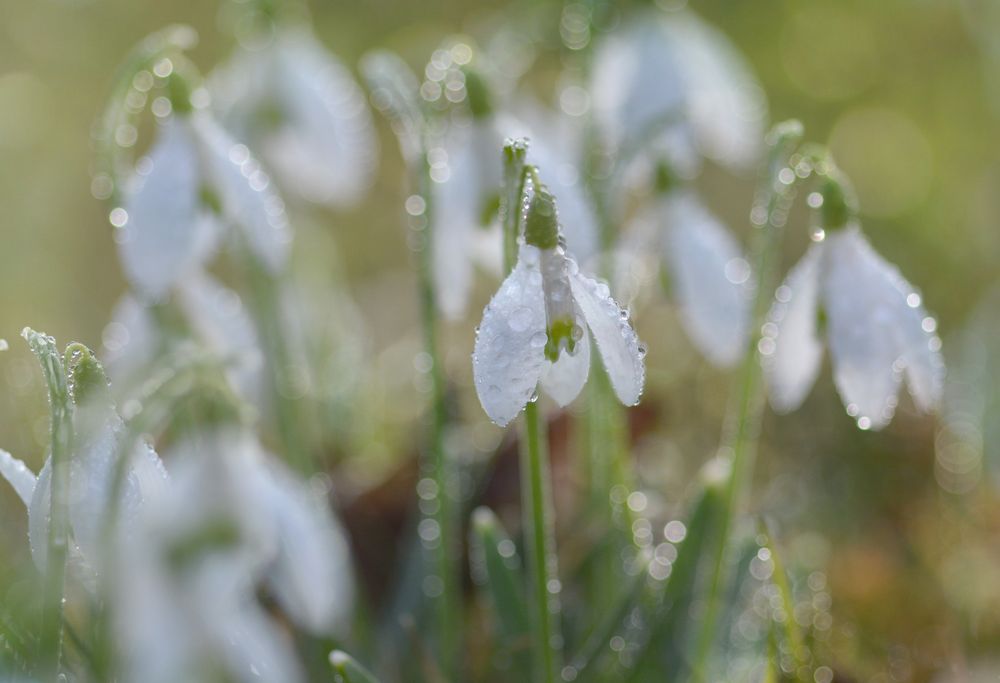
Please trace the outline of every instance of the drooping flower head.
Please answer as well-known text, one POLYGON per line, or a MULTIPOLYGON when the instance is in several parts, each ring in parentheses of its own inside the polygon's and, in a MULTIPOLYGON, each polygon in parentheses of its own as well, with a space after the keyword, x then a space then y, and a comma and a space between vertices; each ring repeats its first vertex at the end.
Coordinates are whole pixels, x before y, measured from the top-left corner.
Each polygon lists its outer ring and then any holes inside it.
POLYGON ((479 399, 490 419, 504 427, 535 397, 538 384, 561 406, 568 405, 579 393, 588 378, 592 334, 616 395, 626 405, 636 405, 643 390, 645 350, 628 321, 628 314, 611 297, 608 285, 581 274, 577 263, 562 247, 555 199, 536 177, 526 183, 524 210, 516 264, 486 308, 476 336, 473 358, 474 379, 479 399))
POLYGON ((634 14, 598 45, 595 55, 591 88, 595 118, 606 144, 616 151, 662 151, 667 147, 675 159, 687 159, 694 163, 697 156, 702 155, 729 166, 744 167, 756 161, 762 135, 766 109, 760 87, 742 57, 723 35, 687 10, 665 12, 651 8, 634 14))
POLYGON ((284 189, 297 193, 310 201, 336 206, 351 205, 360 200, 371 181, 377 162, 377 145, 370 113, 363 94, 347 68, 319 42, 307 25, 297 23, 272 27, 265 40, 249 44, 213 74, 210 83, 214 107, 220 119, 241 138, 257 149, 284 189))
POLYGON ((920 294, 870 246, 859 225, 852 191, 836 170, 830 167, 823 176, 820 191, 810 195, 810 204, 819 209, 821 227, 813 233, 814 242, 777 291, 759 346, 772 406, 778 412, 792 411, 804 401, 820 369, 824 336, 830 351, 835 384, 848 412, 862 429, 878 429, 888 424, 897 408, 899 387, 905 382, 919 410, 930 411, 938 405, 943 390, 944 368, 935 321, 923 308, 920 294))
POLYGON ((748 347, 752 303, 754 291, 750 265, 744 257, 741 245, 721 221, 701 200, 695 191, 668 171, 661 167, 656 190, 657 196, 636 216, 623 237, 618 250, 616 280, 621 281, 661 264, 684 329, 696 348, 710 362, 721 367, 731 367, 743 357, 748 347))

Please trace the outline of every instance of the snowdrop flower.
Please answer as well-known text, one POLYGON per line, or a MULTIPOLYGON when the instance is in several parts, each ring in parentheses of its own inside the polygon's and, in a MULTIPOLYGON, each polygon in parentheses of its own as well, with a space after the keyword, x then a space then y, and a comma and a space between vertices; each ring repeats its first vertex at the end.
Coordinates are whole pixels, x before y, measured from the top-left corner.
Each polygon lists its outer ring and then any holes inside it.
POLYGON ((593 336, 617 397, 626 405, 637 404, 643 388, 645 351, 628 321, 628 314, 613 301, 607 285, 580 274, 578 266, 560 244, 555 200, 543 185, 533 190, 523 218, 524 230, 516 265, 486 308, 476 336, 473 358, 474 379, 479 399, 490 419, 504 427, 534 398, 538 383, 561 407, 569 404, 580 392, 587 379, 590 365, 590 342, 587 329, 593 336))
POLYGON ((220 283, 203 271, 196 270, 176 285, 171 302, 180 310, 188 330, 169 329, 162 321, 163 315, 133 295, 125 294, 114 308, 111 321, 103 330, 104 358, 110 376, 119 396, 130 396, 146 380, 153 365, 167 353, 194 339, 226 362, 228 378, 239 395, 259 408, 263 406, 266 382, 264 358, 256 328, 238 293, 220 283))
POLYGON ((831 176, 825 179, 822 192, 811 196, 811 203, 822 203, 822 228, 814 234, 815 241, 778 290, 759 347, 773 409, 779 412, 790 412, 801 404, 818 375, 825 337, 830 350, 835 383, 849 415, 855 418, 861 429, 881 429, 893 418, 900 386, 905 381, 918 408, 926 412, 936 407, 942 395, 944 371, 939 338, 935 335, 936 323, 921 306, 921 297, 896 269, 873 250, 858 226, 849 189, 838 179, 831 176), (820 329, 821 314, 826 325, 820 329))
MULTIPOLYGON (((112 403, 103 370, 89 352, 84 352, 80 362, 89 374, 85 388, 83 380, 77 379, 75 388, 74 447, 69 459, 68 511, 72 536, 70 562, 85 585, 93 587, 96 574, 103 570, 102 543, 103 524, 126 432, 125 425, 112 403)), ((48 534, 51 500, 51 457, 47 458, 37 477, 23 462, 0 450, 0 471, 27 507, 30 550, 36 566, 44 573, 47 564, 48 534)), ((148 444, 139 440, 132 448, 128 468, 121 486, 118 529, 124 539, 134 534, 134 523, 147 498, 167 485, 167 474, 158 456, 148 444)))
POLYGON ((242 429, 225 426, 214 431, 190 436, 175 447, 170 455, 172 485, 150 500, 140 519, 140 532, 128 555, 123 555, 117 580, 116 621, 125 661, 126 679, 154 682, 183 680, 202 681, 213 666, 224 670, 232 680, 290 682, 305 680, 285 631, 257 601, 257 591, 267 590, 294 623, 317 635, 327 635, 342 626, 352 606, 352 583, 346 539, 319 495, 293 475, 242 429))
POLYGON ((355 204, 370 185, 377 161, 377 144, 371 117, 364 95, 346 67, 322 45, 305 25, 279 26, 271 40, 263 48, 242 50, 214 73, 210 81, 214 108, 228 127, 259 152, 282 186, 298 193, 309 201, 338 206, 355 204))
POLYGON ((607 143, 614 149, 638 152, 640 147, 654 149, 664 145, 693 164, 698 153, 728 166, 742 167, 755 163, 763 133, 765 106, 761 89, 743 59, 725 37, 689 11, 664 12, 652 9, 636 13, 597 46, 591 88, 595 120, 607 143))
POLYGON ((111 219, 118 229, 116 240, 125 274, 137 293, 148 301, 162 300, 176 284, 188 276, 209 257, 224 228, 235 227, 240 231, 240 238, 253 255, 272 272, 280 270, 287 259, 291 237, 282 201, 270 185, 270 179, 244 145, 238 144, 205 112, 178 112, 159 124, 149 155, 137 163, 136 171, 125 192, 123 206, 112 211, 111 219))
POLYGON ((691 189, 675 187, 664 192, 642 211, 627 232, 620 250, 619 280, 635 270, 637 262, 658 251, 672 285, 672 289, 684 328, 698 350, 714 365, 730 368, 746 354, 749 341, 753 289, 750 266, 743 257, 740 245, 717 217, 713 215, 691 189))

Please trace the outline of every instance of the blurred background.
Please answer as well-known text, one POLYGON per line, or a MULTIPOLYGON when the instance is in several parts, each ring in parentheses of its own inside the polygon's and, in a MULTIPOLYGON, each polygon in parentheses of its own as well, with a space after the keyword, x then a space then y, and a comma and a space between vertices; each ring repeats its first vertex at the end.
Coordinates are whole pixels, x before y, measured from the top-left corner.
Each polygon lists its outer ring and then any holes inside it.
MULTIPOLYGON (((772 121, 799 117, 810 140, 826 142, 857 188, 866 232, 874 246, 920 289, 927 307, 937 318, 949 361, 956 353, 950 343, 1000 276, 1000 10, 994 0, 754 0, 690 0, 689 7, 723 31, 745 55, 765 90, 772 121)), ((881 433, 860 433, 845 414, 826 370, 803 408, 790 416, 766 417, 754 506, 778 518, 790 565, 814 579, 832 621, 827 627, 830 658, 844 681, 986 681, 1000 678, 1000 501, 995 463, 942 460, 935 452, 936 424, 904 401, 893 423, 881 433)), ((38 467, 49 427, 40 376, 18 334, 25 325, 98 348, 115 302, 126 289, 107 220, 107 205, 91 196, 92 128, 105 103, 115 70, 137 40, 169 23, 190 23, 201 37, 192 57, 206 73, 235 46, 224 3, 199 1, 0 0, 0 337, 11 344, 0 356, 0 445, 38 467)), ((416 295, 401 206, 406 194, 400 157, 387 127, 379 120, 380 168, 368 196, 351 211, 292 210, 300 266, 342 283, 353 302, 351 348, 358 355, 354 419, 331 449, 330 462, 354 514, 374 519, 401 513, 370 492, 398 475, 417 453, 412 431, 426 404, 425 378, 420 374, 416 295)), ((677 317, 663 296, 652 296, 637 315, 637 331, 649 344, 649 385, 637 422, 637 465, 645 486, 668 508, 684 500, 694 474, 716 447, 730 378, 701 360, 678 328, 677 317)), ((374 47, 393 48, 418 69, 445 37, 456 33, 481 34, 504 17, 545 15, 558 24, 559 4, 370 0, 309 3, 317 36, 354 71, 360 56, 374 47)), ((484 455, 495 451, 504 434, 482 415, 471 388, 472 329, 496 282, 483 275, 466 320, 446 327, 446 369, 468 416, 465 439, 484 455)), ((698 182, 709 206, 745 241, 754 180, 710 168, 698 182)), ((0 491, 5 520, 0 536, 3 557, 26 559, 22 509, 9 487, 0 491)), ((555 53, 541 56, 528 79, 548 98, 561 66, 555 53)), ((808 240, 804 213, 792 215, 784 260, 786 269, 800 256, 808 240)), ((386 560, 376 551, 362 559, 375 565, 386 560)), ((517 490, 496 493, 516 506, 517 490)))

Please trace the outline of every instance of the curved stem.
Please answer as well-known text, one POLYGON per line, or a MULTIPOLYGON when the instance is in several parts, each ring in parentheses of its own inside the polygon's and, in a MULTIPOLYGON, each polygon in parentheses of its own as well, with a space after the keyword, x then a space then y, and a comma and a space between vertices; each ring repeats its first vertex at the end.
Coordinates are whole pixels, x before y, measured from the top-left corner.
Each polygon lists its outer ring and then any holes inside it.
POLYGON ((460 602, 457 533, 451 482, 452 478, 451 465, 444 442, 444 435, 448 419, 446 387, 442 361, 438 348, 438 321, 432 269, 432 221, 434 208, 431 201, 429 168, 423 159, 418 169, 412 169, 413 182, 424 202, 424 212, 416 224, 424 233, 424 240, 419 249, 418 260, 421 324, 425 351, 431 359, 430 368, 432 403, 429 442, 429 467, 437 492, 436 505, 431 516, 438 526, 438 542, 434 550, 433 571, 440 581, 437 608, 438 635, 442 669, 449 675, 457 673, 457 651, 460 602))
POLYGON ((734 399, 729 408, 718 457, 722 459, 726 472, 721 526, 715 537, 711 553, 710 576, 705 612, 697 637, 692 675, 695 680, 705 680, 708 661, 715 640, 717 623, 722 604, 726 549, 733 524, 733 518, 752 479, 764 402, 764 389, 757 347, 776 284, 777 268, 784 225, 795 194, 798 177, 789 167, 789 160, 801 137, 801 126, 794 122, 777 125, 769 136, 770 150, 767 164, 751 217, 755 230, 752 252, 756 276, 752 320, 751 346, 746 355, 736 380, 734 399))

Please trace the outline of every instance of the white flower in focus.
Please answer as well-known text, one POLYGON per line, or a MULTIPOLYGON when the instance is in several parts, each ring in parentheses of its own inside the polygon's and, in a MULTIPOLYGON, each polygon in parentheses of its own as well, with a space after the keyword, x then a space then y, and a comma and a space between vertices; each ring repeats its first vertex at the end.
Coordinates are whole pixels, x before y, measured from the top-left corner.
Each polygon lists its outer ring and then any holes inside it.
POLYGON ((116 238, 125 274, 136 291, 146 300, 161 301, 175 286, 209 258, 224 227, 238 228, 241 241, 265 267, 273 272, 281 269, 287 259, 291 238, 283 203, 270 184, 270 179, 244 146, 236 143, 204 112, 178 113, 160 124, 149 154, 136 165, 136 171, 124 194, 124 223, 120 224, 116 238))
POLYGON ((778 412, 790 412, 801 404, 818 375, 823 349, 823 335, 830 350, 835 383, 848 412, 863 429, 880 429, 892 419, 897 404, 900 385, 905 381, 918 408, 928 412, 938 405, 943 390, 944 369, 935 322, 921 306, 921 297, 899 272, 873 250, 855 223, 841 229, 827 231, 825 238, 810 248, 778 290, 759 346, 772 406, 778 412), (825 329, 820 328, 821 312, 825 320, 825 329))
POLYGON ((275 36, 261 49, 241 51, 213 74, 210 85, 214 107, 228 127, 258 150, 283 187, 297 192, 310 201, 336 206, 350 205, 359 201, 370 184, 377 162, 377 141, 365 96, 346 67, 320 43, 306 26, 279 27, 275 36))
POLYGON ((293 622, 314 634, 327 635, 343 626, 352 606, 352 579, 345 537, 321 497, 262 449, 250 435, 234 427, 190 437, 176 446, 170 457, 172 484, 144 508, 140 523, 141 533, 122 558, 116 585, 116 623, 124 657, 126 679, 156 683, 180 680, 202 681, 214 667, 223 669, 232 680, 287 682, 304 681, 288 632, 258 603, 257 594, 261 589, 270 593, 293 622))
POLYGON ((659 248, 685 330, 698 350, 713 364, 723 367, 733 366, 745 355, 749 341, 753 289, 750 266, 743 257, 740 245, 720 221, 702 203, 693 191, 674 188, 664 193, 642 212, 628 231, 620 249, 622 253, 617 280, 622 280, 638 268, 651 251, 659 248))
POLYGON ((538 384, 563 407, 576 397, 587 380, 590 364, 590 342, 588 330, 593 336, 617 397, 627 406, 638 403, 644 384, 644 350, 628 320, 628 314, 614 302, 606 285, 581 274, 575 261, 559 245, 554 199, 543 187, 534 192, 526 213, 524 240, 515 266, 485 310, 477 332, 473 358, 474 379, 479 399, 489 417, 501 427, 509 423, 534 397, 538 384))
POLYGON ((595 118, 606 140, 614 149, 638 152, 665 144, 680 158, 688 157, 693 164, 696 152, 728 166, 744 167, 755 162, 758 154, 766 111, 761 88, 743 59, 725 36, 689 11, 664 12, 652 9, 636 13, 600 43, 596 49, 591 90, 595 118))

